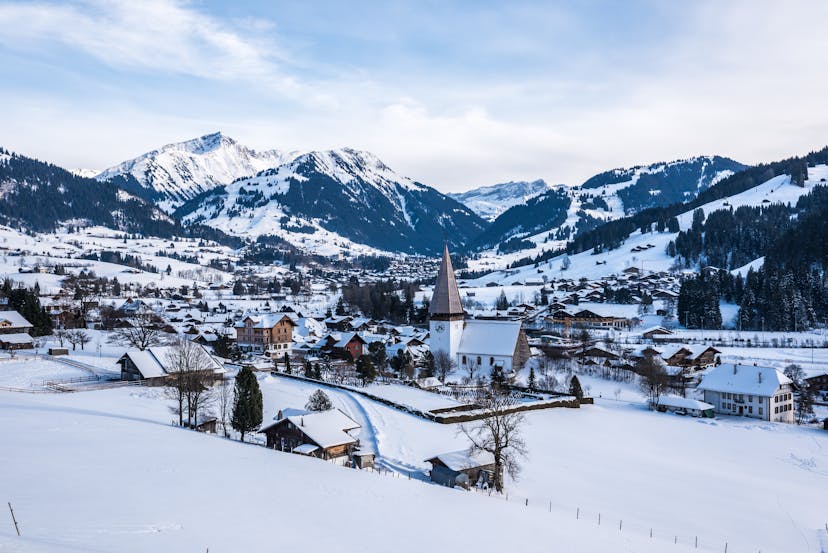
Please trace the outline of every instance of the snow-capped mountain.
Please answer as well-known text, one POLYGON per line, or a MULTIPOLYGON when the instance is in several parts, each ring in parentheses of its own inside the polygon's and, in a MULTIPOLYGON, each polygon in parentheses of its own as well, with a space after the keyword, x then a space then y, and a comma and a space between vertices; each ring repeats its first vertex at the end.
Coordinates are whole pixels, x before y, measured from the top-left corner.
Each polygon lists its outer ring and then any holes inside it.
POLYGON ((550 189, 548 184, 542 179, 530 181, 516 181, 480 187, 460 193, 451 193, 447 195, 464 204, 484 219, 491 221, 512 206, 524 203, 550 189))
POLYGON ((203 223, 233 235, 252 237, 277 235, 306 250, 328 253, 352 248, 353 244, 363 244, 380 250, 415 253, 438 253, 445 239, 455 249, 464 248, 487 224, 471 210, 434 189, 397 174, 371 153, 346 148, 328 151, 319 151, 303 154, 278 167, 263 171, 254 177, 241 179, 202 194, 185 203, 175 212, 186 224, 203 223))
POLYGON ((183 142, 169 144, 105 170, 95 177, 99 180, 111 180, 119 186, 154 201, 165 210, 170 211, 184 202, 207 190, 226 184, 240 178, 253 176, 263 170, 281 165, 296 156, 297 152, 285 152, 277 150, 255 151, 218 132, 183 142))
POLYGON ((501 253, 518 252, 517 256, 536 255, 539 251, 560 248, 578 233, 593 228, 605 222, 638 212, 644 209, 688 201, 717 182, 748 167, 731 159, 718 156, 703 156, 688 159, 607 171, 592 177, 579 186, 556 186, 524 203, 513 206, 497 217, 492 224, 476 241, 477 246, 484 249, 496 248, 501 253))

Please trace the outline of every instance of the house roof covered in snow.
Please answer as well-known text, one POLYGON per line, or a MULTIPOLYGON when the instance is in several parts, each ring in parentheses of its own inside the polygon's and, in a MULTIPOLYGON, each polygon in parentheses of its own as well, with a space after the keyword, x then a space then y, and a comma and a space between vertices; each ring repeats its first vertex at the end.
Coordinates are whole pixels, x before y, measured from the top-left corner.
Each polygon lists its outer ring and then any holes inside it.
POLYGON ((669 395, 665 396, 661 396, 658 401, 660 405, 668 406, 677 408, 690 409, 702 411, 714 409, 714 405, 701 401, 689 398, 687 398, 676 396, 669 395))
POLYGON ((268 429, 285 421, 289 421, 319 447, 326 448, 357 442, 357 439, 347 433, 362 427, 339 409, 332 409, 327 411, 298 413, 292 409, 283 411, 283 417, 259 431, 264 432, 268 429))
POLYGON ((16 327, 26 327, 31 328, 33 325, 21 315, 17 311, 11 310, 6 311, 0 311, 0 323, 5 321, 9 323, 9 326, 16 327))
POLYGON ((465 470, 494 464, 494 456, 490 453, 477 451, 461 450, 457 451, 439 454, 432 458, 425 460, 433 465, 438 461, 450 469, 458 472, 465 470))
POLYGON ((272 328, 284 319, 286 319, 292 326, 296 326, 296 324, 291 317, 284 313, 273 313, 269 314, 246 314, 240 321, 235 324, 236 329, 245 327, 245 323, 249 318, 253 323, 253 328, 272 328))
MULTIPOLYGON (((176 346, 160 346, 148 348, 145 350, 134 350, 126 352, 122 358, 128 357, 139 371, 144 378, 155 378, 162 377, 177 370, 172 360, 175 355, 176 346)), ((194 347, 202 348, 204 355, 204 361, 205 365, 204 370, 223 371, 222 365, 201 346, 193 343, 194 347)))
POLYGON ((748 365, 723 364, 710 370, 703 378, 698 388, 702 390, 757 395, 768 397, 772 396, 781 386, 792 383, 792 381, 780 371, 774 368, 748 365))
POLYGON ((481 354, 503 356, 512 356, 516 349, 521 329, 521 321, 484 320, 466 320, 457 353, 472 354, 481 354))
POLYGON ((0 335, 0 342, 11 344, 26 344, 33 343, 33 340, 32 336, 26 333, 12 333, 8 334, 4 334, 0 335))

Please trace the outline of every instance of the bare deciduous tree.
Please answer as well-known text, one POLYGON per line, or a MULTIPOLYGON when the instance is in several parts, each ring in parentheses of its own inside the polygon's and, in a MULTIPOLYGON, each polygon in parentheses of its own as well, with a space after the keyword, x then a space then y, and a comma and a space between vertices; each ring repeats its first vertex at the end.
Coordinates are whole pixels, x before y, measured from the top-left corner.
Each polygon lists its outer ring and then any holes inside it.
POLYGON ((123 343, 143 351, 150 347, 158 345, 162 343, 164 334, 161 327, 163 321, 156 314, 149 312, 141 312, 130 318, 129 321, 130 325, 116 330, 112 336, 112 341, 123 343))
POLYGON ((167 363, 169 375, 167 379, 168 389, 168 395, 176 400, 177 404, 174 410, 179 416, 179 425, 184 426, 184 415, 186 411, 187 426, 192 427, 197 424, 199 412, 210 404, 213 399, 212 387, 215 377, 212 370, 213 364, 209 356, 200 345, 185 339, 179 339, 167 354, 167 363))
POLYGON ((232 380, 226 379, 222 379, 217 389, 216 399, 219 412, 219 416, 223 431, 225 437, 229 436, 227 428, 232 412, 234 393, 234 384, 232 380))
POLYGON ((489 452, 494 458, 494 468, 493 485, 498 492, 502 492, 504 488, 504 473, 508 474, 515 480, 519 474, 520 470, 519 460, 527 454, 525 443, 521 436, 520 429, 525 420, 523 414, 512 410, 516 405, 515 400, 505 394, 496 393, 480 402, 483 408, 489 410, 492 414, 472 427, 461 425, 460 430, 471 441, 470 452, 489 452))
POLYGON ((456 364, 455 360, 451 358, 450 354, 444 350, 438 350, 434 356, 434 363, 435 373, 441 382, 445 382, 448 375, 450 373, 456 368, 456 364))
POLYGON ((65 332, 65 338, 72 346, 73 352, 79 344, 83 350, 85 345, 91 341, 91 339, 88 334, 84 331, 80 329, 75 329, 65 332))
POLYGON ((654 356, 646 356, 637 362, 636 369, 641 378, 640 385, 643 392, 647 395, 652 406, 658 406, 660 397, 666 392, 671 383, 670 377, 666 371, 662 360, 654 356))

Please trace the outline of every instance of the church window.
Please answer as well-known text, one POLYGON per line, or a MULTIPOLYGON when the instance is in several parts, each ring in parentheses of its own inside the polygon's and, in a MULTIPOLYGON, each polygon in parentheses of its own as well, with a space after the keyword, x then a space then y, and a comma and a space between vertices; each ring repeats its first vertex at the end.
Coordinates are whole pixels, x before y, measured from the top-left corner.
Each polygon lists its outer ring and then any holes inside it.
POLYGON ((462 357, 462 363, 464 366, 467 362, 466 357, 464 354, 462 357))
POLYGON ((494 364, 494 357, 490 357, 490 366, 493 366, 494 364))
POLYGON ((477 356, 477 365, 481 365, 481 357, 479 356, 477 356))

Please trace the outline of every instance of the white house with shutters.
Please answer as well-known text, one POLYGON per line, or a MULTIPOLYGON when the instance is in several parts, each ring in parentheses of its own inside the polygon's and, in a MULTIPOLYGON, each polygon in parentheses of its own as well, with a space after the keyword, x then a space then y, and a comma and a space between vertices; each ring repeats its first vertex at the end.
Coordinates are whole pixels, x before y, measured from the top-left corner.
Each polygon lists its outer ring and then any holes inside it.
POLYGON ((698 387, 704 393, 704 401, 714 406, 716 413, 727 415, 743 416, 775 422, 794 423, 794 405, 792 381, 780 371, 774 368, 734 364, 723 364, 710 370, 703 378, 698 387))

